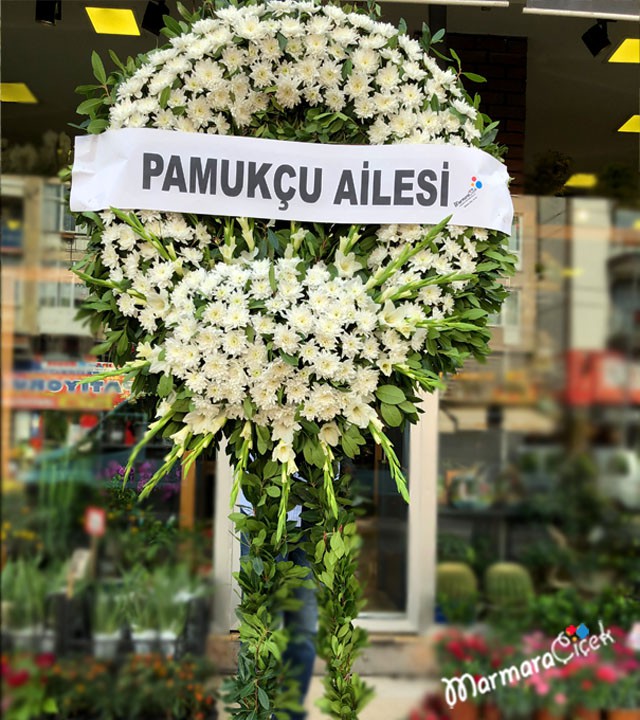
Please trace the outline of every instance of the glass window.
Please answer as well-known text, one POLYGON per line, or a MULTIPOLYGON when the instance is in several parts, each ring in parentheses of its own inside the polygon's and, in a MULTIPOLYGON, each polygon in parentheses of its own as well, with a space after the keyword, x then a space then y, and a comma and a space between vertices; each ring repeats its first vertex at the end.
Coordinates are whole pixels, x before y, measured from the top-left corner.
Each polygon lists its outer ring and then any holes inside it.
POLYGON ((517 256, 517 261, 516 268, 521 270, 522 264, 522 237, 523 219, 521 214, 518 213, 514 214, 511 233, 508 244, 509 250, 517 256))
POLYGON ((40 305, 43 307, 54 307, 58 305, 58 283, 54 282, 39 282, 39 293, 40 305))
POLYGON ((2 249, 15 251, 22 249, 23 239, 23 198, 3 197, 1 205, 1 229, 0 240, 2 249))
MULTIPOLYGON (((354 461, 350 461, 344 470, 352 476, 352 487, 362 513, 357 522, 362 541, 359 566, 359 576, 364 588, 367 604, 365 610, 371 612, 389 611, 394 612, 405 612, 407 603, 407 556, 408 506, 398 493, 387 463, 378 446, 368 445, 354 461)), ((401 464, 407 474, 408 442, 408 430, 403 434, 399 431, 389 433, 401 464)))
POLYGON ((520 291, 517 289, 510 289, 509 295, 505 301, 500 312, 491 314, 488 321, 489 326, 508 328, 518 328, 520 325, 520 291))
POLYGON ((59 284, 59 305, 62 307, 71 307, 72 303, 73 283, 69 282, 63 282, 59 284))
POLYGON ((84 285, 78 283, 74 283, 73 288, 73 301, 74 307, 79 308, 87 297, 89 293, 88 288, 84 285))
POLYGON ((60 186, 53 184, 46 184, 44 187, 42 214, 42 230, 46 233, 55 233, 59 232, 59 228, 60 206, 61 202, 60 193, 60 186))

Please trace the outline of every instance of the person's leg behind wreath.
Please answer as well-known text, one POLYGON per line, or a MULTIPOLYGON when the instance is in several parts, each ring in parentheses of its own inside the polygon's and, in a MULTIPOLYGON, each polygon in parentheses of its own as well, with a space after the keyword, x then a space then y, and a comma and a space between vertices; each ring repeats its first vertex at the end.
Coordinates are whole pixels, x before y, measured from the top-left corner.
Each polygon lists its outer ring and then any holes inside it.
MULTIPOLYGON (((317 597, 315 589, 302 587, 295 590, 295 597, 301 601, 300 609, 284 612, 284 623, 290 634, 290 642, 283 656, 285 662, 290 661, 293 671, 293 678, 299 682, 300 695, 299 702, 304 705, 311 681, 316 654, 316 647, 315 643, 317 631, 318 615, 317 597)), ((302 548, 297 548, 289 553, 288 559, 300 566, 309 568, 309 580, 312 576, 308 559, 302 548)), ((290 720, 305 720, 307 713, 290 713, 290 720)))

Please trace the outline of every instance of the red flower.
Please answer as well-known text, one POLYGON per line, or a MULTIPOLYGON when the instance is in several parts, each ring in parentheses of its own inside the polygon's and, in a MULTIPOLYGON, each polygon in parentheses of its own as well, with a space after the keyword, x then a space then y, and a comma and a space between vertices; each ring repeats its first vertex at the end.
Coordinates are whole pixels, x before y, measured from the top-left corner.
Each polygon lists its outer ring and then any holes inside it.
POLYGON ((595 672, 597 679, 603 682, 610 683, 614 683, 617 679, 617 674, 614 668, 606 665, 602 665, 597 668, 595 672))
POLYGON ((52 666, 55 662, 55 655, 52 653, 42 653, 37 655, 35 659, 35 663, 38 667, 42 669, 46 669, 52 666))
POLYGON ((28 671, 23 669, 13 672, 9 672, 7 675, 7 682, 10 687, 14 688, 18 688, 22 686, 28 682, 30 678, 30 675, 28 671))
POLYGON ((593 683, 592 682, 588 680, 584 680, 581 684, 582 689, 586 691, 590 691, 593 687, 593 683))
POLYGON ((455 658, 462 661, 466 659, 466 655, 464 647, 460 641, 452 641, 448 643, 447 648, 448 652, 452 654, 455 658))
POLYGON ((468 644, 471 649, 483 654, 486 654, 488 649, 484 639, 478 636, 473 636, 468 639, 468 644))

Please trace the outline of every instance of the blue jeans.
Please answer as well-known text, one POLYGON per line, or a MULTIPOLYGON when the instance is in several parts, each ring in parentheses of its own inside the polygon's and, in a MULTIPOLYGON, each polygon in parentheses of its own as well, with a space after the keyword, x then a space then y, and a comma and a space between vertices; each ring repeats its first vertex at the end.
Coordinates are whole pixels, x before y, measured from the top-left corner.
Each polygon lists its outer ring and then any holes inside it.
MULTIPOLYGON (((302 602, 300 608, 294 611, 285 611, 283 619, 284 627, 290 632, 290 642, 283 656, 283 662, 289 661, 293 669, 293 679, 298 680, 300 693, 298 701, 303 706, 308 692, 312 677, 316 653, 315 640, 317 630, 318 614, 317 599, 315 589, 302 587, 294 590, 294 597, 302 602)), ((310 564, 306 555, 302 549, 296 548, 289 553, 287 559, 298 566, 310 568, 310 564)), ((307 713, 290 713, 290 720, 305 720, 307 713)), ((243 537, 241 544, 241 556, 248 555, 248 547, 243 537)), ((312 572, 309 571, 309 580, 312 572)))

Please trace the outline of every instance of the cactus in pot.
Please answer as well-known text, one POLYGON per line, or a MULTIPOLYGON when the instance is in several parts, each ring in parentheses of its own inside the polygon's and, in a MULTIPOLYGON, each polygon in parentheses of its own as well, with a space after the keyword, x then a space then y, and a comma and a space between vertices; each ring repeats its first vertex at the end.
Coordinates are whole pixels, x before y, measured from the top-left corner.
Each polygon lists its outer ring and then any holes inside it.
POLYGON ((443 562, 438 564, 437 568, 436 585, 437 601, 441 611, 448 622, 459 623, 469 623, 475 618, 475 611, 478 594, 478 583, 474 572, 470 566, 465 563, 455 562, 443 562))
POLYGON ((527 569, 518 563, 504 562, 492 564, 486 571, 484 585, 488 603, 492 611, 496 613, 506 612, 511 613, 525 610, 534 594, 533 582, 527 569))

